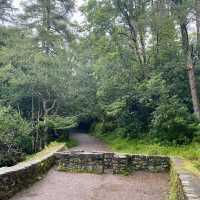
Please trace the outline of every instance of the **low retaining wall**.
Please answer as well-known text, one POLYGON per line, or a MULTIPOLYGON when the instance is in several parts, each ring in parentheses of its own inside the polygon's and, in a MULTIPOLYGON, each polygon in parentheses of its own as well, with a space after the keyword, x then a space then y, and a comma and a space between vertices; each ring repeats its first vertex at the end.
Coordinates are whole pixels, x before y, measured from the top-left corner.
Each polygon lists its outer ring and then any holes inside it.
POLYGON ((191 173, 184 169, 182 161, 183 160, 159 156, 126 155, 121 155, 112 153, 104 152, 94 152, 90 153, 82 151, 76 152, 57 152, 64 148, 62 147, 59 149, 57 149, 56 153, 52 153, 41 159, 36 161, 31 161, 22 163, 12 167, 0 168, 0 200, 6 200, 13 196, 16 193, 25 188, 39 179, 45 173, 57 162, 59 170, 74 172, 86 172, 102 174, 103 173, 124 174, 128 174, 136 171, 141 170, 153 172, 163 172, 171 169, 171 183, 170 200, 200 200, 200 192, 199 187, 200 183, 200 179, 191 173))
POLYGON ((193 174, 189 171, 184 168, 183 160, 179 159, 171 158, 171 183, 170 200, 200 200, 200 192, 199 188, 200 182, 200 178, 193 174))
POLYGON ((75 151, 73 152, 62 152, 56 153, 57 162, 58 166, 58 170, 72 172, 86 172, 102 174, 102 173, 123 174, 127 174, 132 173, 140 170, 154 172, 162 172, 170 170, 171 176, 171 185, 169 197, 169 200, 200 200, 200 179, 187 170, 184 169, 183 160, 173 158, 158 156, 129 155, 121 155, 112 153, 102 152, 96 152, 90 153, 82 151, 75 151))
POLYGON ((157 172, 161 172, 168 171, 170 167, 170 161, 168 157, 156 156, 151 156, 133 155, 114 155, 113 160, 113 172, 114 174, 118 174, 126 172, 131 172, 143 170, 144 171, 157 172))
POLYGON ((81 172, 96 173, 100 174, 103 173, 104 169, 104 154, 102 153, 87 153, 83 152, 79 153, 66 153, 58 152, 60 153, 56 153, 57 163, 58 161, 58 166, 59 170, 63 171, 76 172, 81 172))
MULTIPOLYGON (((55 158, 56 158, 54 154, 56 152, 52 152, 52 153, 46 156, 39 160, 32 161, 28 161, 11 167, 0 168, 0 200, 4 200, 8 199, 18 192, 24 188, 25 188, 36 181, 41 178, 41 176, 47 172, 55 163, 55 158)), ((64 144, 61 148, 57 149, 57 151, 63 150, 64 146, 64 144)))
POLYGON ((155 172, 160 172, 167 171, 170 166, 170 161, 168 157, 154 156, 129 155, 120 155, 112 153, 100 152, 95 152, 91 153, 85 152, 60 152, 55 154, 58 160, 58 169, 60 170, 74 172, 91 172, 100 174, 108 171, 109 172, 114 174, 118 174, 131 173, 135 171, 141 170, 155 172))

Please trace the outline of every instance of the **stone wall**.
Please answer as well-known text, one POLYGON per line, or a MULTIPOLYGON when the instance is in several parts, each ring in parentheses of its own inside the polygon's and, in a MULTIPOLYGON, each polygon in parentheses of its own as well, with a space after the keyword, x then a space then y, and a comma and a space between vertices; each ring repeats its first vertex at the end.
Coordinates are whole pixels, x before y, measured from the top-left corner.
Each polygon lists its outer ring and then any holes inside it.
POLYGON ((171 163, 171 188, 169 200, 200 200, 200 189, 199 191, 200 185, 200 178, 195 175, 186 169, 185 168, 184 164, 184 160, 173 158, 170 159, 171 163))
POLYGON ((200 192, 199 187, 200 183, 200 179, 190 172, 184 169, 184 165, 182 160, 178 159, 171 158, 159 156, 126 155, 122 155, 106 152, 94 152, 90 153, 82 151, 78 152, 62 152, 52 153, 46 156, 39 160, 31 161, 23 163, 17 165, 12 167, 0 168, 0 200, 6 200, 13 196, 16 193, 30 185, 41 178, 41 176, 45 173, 57 162, 59 170, 62 170, 72 172, 85 172, 102 174, 103 173, 124 174, 128 174, 136 171, 141 170, 153 172, 162 172, 166 171, 170 169, 171 173, 171 190, 169 200, 200 200, 200 192))
MULTIPOLYGON (((32 184, 36 181, 40 179, 42 175, 48 171, 55 163, 55 157, 54 152, 53 152, 38 160, 24 162, 19 164, 12 167, 8 167, 0 168, 0 200, 4 200, 8 199, 21 190, 32 184)), ((62 147, 56 150, 62 150, 64 146, 63 147, 62 147)))
POLYGON ((170 161, 168 157, 156 156, 151 156, 133 155, 114 155, 113 160, 113 173, 115 174, 119 174, 125 172, 143 171, 158 172, 163 172, 168 170, 170 165, 170 161))
POLYGON ((170 172, 170 185, 169 200, 186 200, 186 197, 183 190, 183 186, 180 178, 179 175, 175 169, 174 166, 172 166, 170 172))
POLYGON ((120 155, 112 153, 98 152, 89 153, 87 152, 60 152, 56 154, 58 165, 59 170, 75 172, 91 172, 100 174, 107 172, 115 174, 131 173, 135 171, 141 170, 155 172, 159 172, 168 171, 170 164, 168 157, 154 156, 129 155, 120 155))
POLYGON ((65 152, 63 153, 57 153, 56 156, 58 160, 58 166, 59 170, 63 171, 76 172, 81 172, 96 173, 100 174, 104 172, 104 154, 102 153, 93 153, 79 152, 77 153, 65 152))
POLYGON ((200 200, 200 178, 199 178, 187 170, 184 169, 184 165, 180 159, 158 156, 131 155, 121 155, 112 153, 102 152, 96 152, 90 153, 82 151, 76 152, 62 152, 56 153, 58 168, 58 170, 66 171, 71 172, 86 172, 102 174, 103 173, 122 174, 127 175, 139 170, 153 172, 164 172, 170 170, 171 176, 171 190, 169 196, 169 200, 200 200))

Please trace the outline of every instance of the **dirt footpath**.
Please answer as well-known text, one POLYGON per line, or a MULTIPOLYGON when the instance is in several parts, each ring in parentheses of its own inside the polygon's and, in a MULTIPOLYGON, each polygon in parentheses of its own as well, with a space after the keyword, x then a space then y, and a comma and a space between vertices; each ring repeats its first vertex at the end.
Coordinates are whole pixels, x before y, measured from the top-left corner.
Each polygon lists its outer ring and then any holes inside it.
POLYGON ((79 174, 68 173, 62 172, 58 172, 52 169, 45 178, 30 188, 22 192, 15 196, 12 200, 165 200, 167 196, 168 180, 168 174, 155 174, 142 172, 138 172, 131 176, 121 176, 107 175, 79 174))
POLYGON ((70 137, 78 142, 78 146, 75 147, 70 149, 71 150, 77 150, 94 151, 111 151, 103 142, 93 136, 89 135, 90 134, 76 133, 72 133, 71 132, 70 137))

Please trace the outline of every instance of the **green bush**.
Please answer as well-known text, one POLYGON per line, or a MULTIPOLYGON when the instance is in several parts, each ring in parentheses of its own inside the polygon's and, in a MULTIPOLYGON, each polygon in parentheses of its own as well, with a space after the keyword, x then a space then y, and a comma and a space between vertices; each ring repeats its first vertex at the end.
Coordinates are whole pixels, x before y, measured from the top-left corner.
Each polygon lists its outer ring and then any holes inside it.
POLYGON ((138 138, 142 136, 142 124, 139 120, 135 119, 132 123, 128 124, 127 125, 125 129, 125 135, 124 135, 125 137, 130 139, 134 138, 138 138))
POLYGON ((95 122, 97 123, 93 123, 90 129, 90 132, 94 135, 98 137, 99 136, 103 135, 104 134, 103 129, 103 123, 101 122, 95 122))
POLYGON ((197 130, 195 131, 194 135, 193 142, 200 143, 200 125, 199 123, 196 127, 197 130))
POLYGON ((20 114, 11 108, 9 107, 0 107, 0 166, 4 166, 7 165, 9 166, 14 164, 23 159, 24 155, 24 154, 33 152, 32 151, 32 139, 30 133, 31 131, 30 124, 22 118, 20 114))
POLYGON ((121 100, 114 101, 112 104, 105 106, 104 110, 105 116, 106 119, 109 120, 114 120, 118 118, 126 107, 126 103, 125 99, 119 99, 121 100))
POLYGON ((68 139, 69 135, 69 129, 74 128, 78 126, 78 121, 77 117, 65 117, 54 115, 50 116, 46 116, 44 119, 44 121, 40 122, 40 126, 43 127, 44 131, 48 133, 47 134, 49 138, 48 140, 53 140, 49 137, 52 137, 50 133, 53 132, 57 134, 58 136, 63 138, 68 139))
POLYGON ((140 115, 136 111, 130 112, 129 113, 125 112, 124 112, 120 119, 120 123, 121 125, 124 129, 125 130, 123 135, 122 135, 123 137, 131 139, 132 138, 138 138, 142 136, 144 132, 144 128, 145 126, 141 119, 138 115, 140 115))
POLYGON ((188 111, 186 107, 178 102, 176 98, 172 98, 168 100, 167 100, 159 105, 156 109, 156 110, 153 114, 153 118, 151 124, 151 132, 152 136, 162 143, 176 144, 180 145, 185 144, 192 142, 194 135, 196 127, 195 126, 196 124, 190 113, 188 111))
POLYGON ((116 122, 112 121, 107 121, 103 123, 103 128, 102 126, 103 130, 104 133, 113 131, 114 130, 118 127, 117 126, 116 122))
POLYGON ((78 125, 77 120, 78 122, 77 117, 64 117, 54 115, 50 116, 45 117, 44 121, 46 126, 49 128, 51 128, 55 130, 63 130, 73 128, 77 126, 78 125))

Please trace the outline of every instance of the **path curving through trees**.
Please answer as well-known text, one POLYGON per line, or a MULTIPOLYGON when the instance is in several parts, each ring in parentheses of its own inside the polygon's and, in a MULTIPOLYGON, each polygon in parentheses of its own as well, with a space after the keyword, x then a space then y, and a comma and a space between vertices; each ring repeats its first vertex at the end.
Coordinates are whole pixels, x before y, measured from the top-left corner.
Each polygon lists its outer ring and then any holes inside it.
MULTIPOLYGON (((168 174, 164 173, 157 173, 137 172, 130 176, 125 176, 105 174, 103 175, 87 174, 67 173, 63 172, 59 172, 52 168, 45 177, 45 178, 40 181, 36 183, 31 187, 19 193, 10 200, 14 200, 73 200, 139 200, 165 200, 167 196, 169 184, 168 179, 169 179, 168 174)), ((78 146, 71 149, 72 150, 101 151, 107 151, 110 149, 99 140, 89 135, 81 133, 75 133, 71 135, 72 138, 77 140, 79 144, 78 146)))
POLYGON ((91 135, 78 132, 73 132, 75 133, 71 133, 70 137, 78 142, 78 146, 74 147, 69 150, 74 151, 79 150, 90 151, 88 152, 93 151, 110 151, 112 150, 108 148, 108 146, 98 139, 93 136, 91 136, 91 135))

